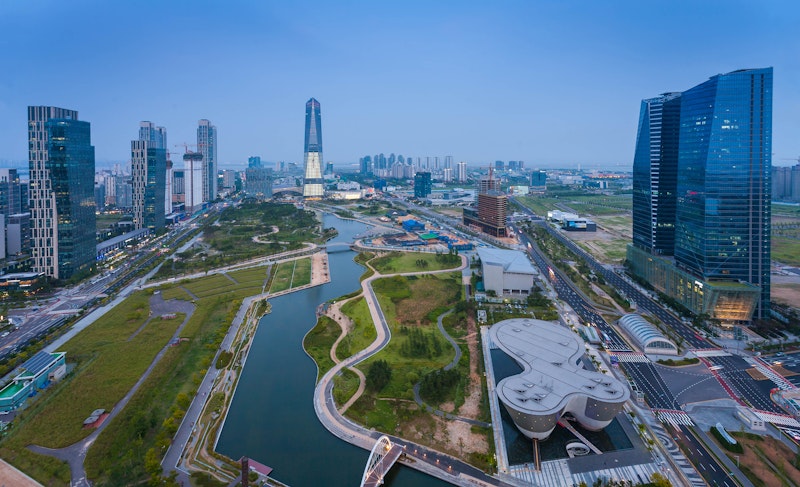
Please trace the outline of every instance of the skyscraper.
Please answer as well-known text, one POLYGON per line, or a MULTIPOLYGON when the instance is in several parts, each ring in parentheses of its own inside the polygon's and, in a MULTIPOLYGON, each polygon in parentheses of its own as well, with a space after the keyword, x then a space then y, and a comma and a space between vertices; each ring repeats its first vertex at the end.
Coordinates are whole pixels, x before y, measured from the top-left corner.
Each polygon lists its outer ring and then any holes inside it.
POLYGON ((140 122, 139 139, 131 141, 131 161, 133 212, 133 223, 134 229, 148 228, 153 229, 163 228, 165 224, 167 173, 166 146, 166 129, 162 127, 156 127, 151 121, 140 122))
POLYGON ((457 182, 461 183, 466 182, 467 178, 467 166, 465 161, 461 161, 457 163, 457 167, 456 176, 457 182))
POLYGON ((414 198, 424 198, 430 195, 432 186, 431 173, 429 172, 418 172, 414 177, 414 198))
POLYGON ((320 198, 324 195, 322 173, 322 137, 320 103, 312 97, 306 104, 305 133, 304 162, 304 171, 303 194, 304 198, 320 198))
POLYGON ((95 170, 94 149, 91 143, 89 122, 79 121, 77 111, 47 106, 28 106, 28 121, 31 225, 33 269, 55 279, 67 279, 77 273, 89 269, 96 260, 95 228, 94 179, 95 170))
POLYGON ((198 121, 197 138, 197 145, 198 151, 203 157, 203 164, 202 199, 206 202, 210 202, 216 199, 218 191, 218 181, 217 174, 218 170, 217 151, 217 129, 208 119, 202 119, 198 121))
POLYGON ((643 102, 636 156, 640 163, 634 174, 634 199, 634 233, 640 237, 628 247, 628 261, 634 273, 697 314, 707 314, 726 323, 744 322, 754 318, 767 319, 770 313, 770 248, 771 212, 770 199, 772 91, 772 68, 740 70, 717 76, 679 95, 679 121, 676 158, 673 129, 676 107, 668 107, 673 94, 643 102), (653 175, 668 174, 676 170, 674 224, 674 261, 655 256, 667 254, 668 239, 659 240, 659 229, 652 224, 670 225, 669 211, 663 211, 658 198, 665 189, 659 185, 657 195, 653 195, 653 175), (657 204, 654 218, 652 208, 643 203, 648 197, 657 204))
POLYGON ((203 154, 196 152, 186 152, 183 157, 184 162, 183 181, 185 211, 189 214, 201 208, 204 202, 203 196, 204 184, 208 181, 204 170, 207 166, 203 159, 203 154))
POLYGON ((633 195, 632 199, 633 223, 633 244, 651 253, 669 256, 674 254, 674 240, 680 120, 681 93, 664 93, 660 96, 642 101, 633 167, 633 195))

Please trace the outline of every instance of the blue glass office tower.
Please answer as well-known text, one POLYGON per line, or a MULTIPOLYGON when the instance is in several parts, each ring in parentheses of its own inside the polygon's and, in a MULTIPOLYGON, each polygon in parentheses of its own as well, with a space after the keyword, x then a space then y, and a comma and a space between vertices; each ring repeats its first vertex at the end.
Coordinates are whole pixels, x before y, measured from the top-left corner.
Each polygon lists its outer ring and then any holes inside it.
POLYGON ((78 112, 55 107, 33 106, 28 109, 31 230, 33 269, 56 279, 67 279, 75 274, 89 269, 96 260, 94 182, 95 165, 94 150, 90 140, 90 123, 77 120, 78 112))
POLYGON ((760 296, 753 317, 767 319, 770 311, 771 175, 772 68, 740 70, 714 77, 682 94, 680 144, 679 148, 675 256, 678 267, 701 276, 706 280, 734 280, 760 286, 760 296))
POLYGON ((678 152, 680 121, 681 93, 666 93, 658 97, 643 100, 641 106, 633 168, 633 195, 632 200, 633 222, 633 245, 654 254, 670 256, 674 254, 674 235, 676 211, 676 193, 678 166, 678 152))
POLYGON ((157 127, 151 121, 140 122, 139 139, 131 142, 131 164, 133 208, 133 221, 135 229, 147 228, 154 230, 165 227, 166 204, 165 199, 167 183, 166 129, 162 127, 157 127))
POLYGON ((311 97, 306 104, 305 131, 303 196, 307 198, 319 199, 324 195, 322 172, 322 137, 320 103, 315 99, 311 97))
POLYGON ((628 261, 632 271, 697 314, 705 313, 724 322, 738 322, 768 318, 770 313, 770 281, 772 68, 740 70, 712 77, 707 81, 680 94, 677 158, 674 157, 674 113, 668 115, 669 95, 643 102, 634 167, 634 242, 628 249, 628 261), (655 194, 654 176, 660 176, 676 167, 674 225, 674 260, 661 259, 658 255, 669 255, 667 240, 659 238, 657 225, 662 222, 666 228, 670 221, 669 213, 660 205, 661 185, 655 194))

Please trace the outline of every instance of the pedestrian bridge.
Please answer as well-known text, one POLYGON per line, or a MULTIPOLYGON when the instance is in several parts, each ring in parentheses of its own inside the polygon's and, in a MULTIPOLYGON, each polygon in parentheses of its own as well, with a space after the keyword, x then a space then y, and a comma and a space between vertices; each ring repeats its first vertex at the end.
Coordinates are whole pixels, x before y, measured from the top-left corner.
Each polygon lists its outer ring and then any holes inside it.
POLYGON ((385 476, 404 451, 404 447, 396 443, 392 443, 385 434, 378 439, 371 452, 361 482, 361 487, 376 487, 382 484, 385 476))

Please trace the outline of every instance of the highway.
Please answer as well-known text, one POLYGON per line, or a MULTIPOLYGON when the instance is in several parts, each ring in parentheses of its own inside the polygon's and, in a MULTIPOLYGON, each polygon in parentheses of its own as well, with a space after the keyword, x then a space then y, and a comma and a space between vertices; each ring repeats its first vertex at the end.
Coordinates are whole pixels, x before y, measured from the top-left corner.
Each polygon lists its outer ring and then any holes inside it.
POLYGON ((655 301, 648 295, 612 269, 604 265, 560 232, 554 229, 524 205, 518 204, 527 215, 531 216, 533 223, 540 225, 577 255, 585 260, 593 271, 604 278, 607 282, 636 304, 639 309, 658 317, 663 322, 671 328, 686 341, 690 348, 701 349, 718 348, 695 333, 697 332, 655 301))
POLYGON ((726 469, 716 461, 714 457, 696 437, 688 426, 680 426, 679 430, 676 434, 687 457, 691 459, 692 463, 696 466, 697 470, 707 483, 711 486, 738 487, 738 483, 731 479, 726 469))

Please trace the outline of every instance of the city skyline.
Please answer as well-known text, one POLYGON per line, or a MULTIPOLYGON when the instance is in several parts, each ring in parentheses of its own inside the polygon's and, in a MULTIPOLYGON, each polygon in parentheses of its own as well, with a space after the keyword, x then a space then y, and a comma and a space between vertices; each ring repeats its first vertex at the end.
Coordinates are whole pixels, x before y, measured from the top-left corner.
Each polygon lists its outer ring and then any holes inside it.
POLYGON ((248 155, 260 154, 265 161, 301 161, 298 104, 312 95, 326 103, 326 162, 356 163, 360 156, 392 147, 407 155, 450 154, 472 166, 496 160, 525 160, 528 167, 576 167, 626 170, 632 166, 634 146, 628 135, 637 127, 637 101, 709 76, 742 68, 775 67, 774 166, 792 165, 800 152, 796 137, 800 124, 792 114, 800 103, 798 49, 789 14, 799 8, 789 2, 689 4, 693 15, 685 16, 680 4, 617 2, 611 6, 572 2, 560 4, 527 3, 436 5, 426 4, 335 6, 310 1, 299 5, 234 3, 191 10, 184 1, 161 5, 146 27, 132 20, 144 9, 157 7, 155 3, 133 6, 104 4, 90 0, 64 5, 48 1, 31 4, 13 3, 0 6, 1 41, 8 54, 6 76, 0 84, 0 165, 24 166, 26 160, 25 107, 29 105, 71 106, 91 121, 98 166, 128 160, 131 124, 153 118, 169 128, 172 144, 192 143, 197 119, 207 118, 220 128, 219 167, 245 167, 248 155), (215 63, 202 80, 181 74, 196 59, 195 29, 205 32, 206 57, 215 63), (74 25, 73 56, 52 56, 42 47, 54 43, 61 23, 74 25), (144 36, 161 48, 142 52, 138 42, 144 36), (25 35, 24 27, 33 23, 42 27, 35 39, 25 35), (311 12, 327 20, 309 27, 305 20, 311 12), (44 70, 60 73, 58 83, 52 83, 44 70), (309 64, 325 76, 306 76, 309 64), (745 31, 749 35, 727 36, 731 29, 745 31), (644 62, 657 51, 660 63, 644 62), (724 43, 703 42, 710 38, 726 38, 724 43), (150 69, 137 68, 146 60, 150 69))

